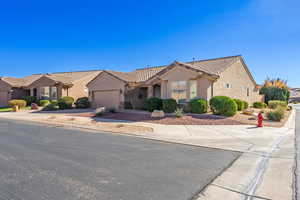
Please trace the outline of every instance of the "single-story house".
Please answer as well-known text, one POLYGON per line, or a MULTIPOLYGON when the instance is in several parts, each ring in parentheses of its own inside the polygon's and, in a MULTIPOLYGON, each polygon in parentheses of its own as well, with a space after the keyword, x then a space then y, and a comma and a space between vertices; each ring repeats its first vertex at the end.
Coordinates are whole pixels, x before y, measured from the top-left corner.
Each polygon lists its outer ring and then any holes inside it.
POLYGON ((171 98, 175 99, 178 103, 184 103, 194 98, 201 98, 209 100, 214 96, 222 95, 241 99, 251 103, 258 101, 262 101, 263 97, 259 93, 259 87, 253 77, 243 59, 242 56, 232 56, 226 57, 188 62, 180 62, 176 61, 167 66, 163 66, 138 69, 132 72, 106 71, 105 70, 100 73, 86 85, 89 91, 89 97, 92 103, 93 107, 99 107, 130 108, 139 109, 144 107, 146 98, 157 97, 164 99, 171 98))
POLYGON ((9 100, 14 99, 19 99, 25 96, 34 96, 38 99, 43 99, 56 100, 64 96, 70 96, 75 99, 88 96, 88 89, 86 88, 86 84, 96 77, 102 71, 96 70, 90 71, 66 72, 47 74, 36 74, 22 78, 4 77, 0 77, 0 106, 7 106, 9 100))
POLYGON ((290 101, 295 101, 300 102, 300 88, 292 88, 291 91, 290 97, 290 101))

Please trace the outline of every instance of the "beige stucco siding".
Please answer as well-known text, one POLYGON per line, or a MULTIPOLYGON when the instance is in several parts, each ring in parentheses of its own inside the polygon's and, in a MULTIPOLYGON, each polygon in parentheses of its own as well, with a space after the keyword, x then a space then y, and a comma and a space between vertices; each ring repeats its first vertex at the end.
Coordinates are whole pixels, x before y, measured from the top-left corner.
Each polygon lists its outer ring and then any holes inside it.
MULTIPOLYGON (((93 107, 101 106, 100 105, 104 103, 102 102, 107 102, 106 99, 109 98, 111 103, 116 104, 117 101, 119 105, 114 105, 114 108, 115 107, 121 107, 125 100, 124 96, 125 88, 125 82, 105 72, 103 72, 87 85, 90 95, 90 99, 92 102, 93 107), (119 92, 119 95, 115 94, 119 92), (108 94, 112 94, 113 95, 108 95, 108 94)), ((108 106, 113 106, 112 104, 108 106)))
POLYGON ((198 72, 182 67, 179 66, 175 67, 160 78, 162 79, 161 83, 161 92, 162 98, 171 98, 172 96, 172 82, 175 81, 187 81, 187 99, 190 99, 190 81, 192 80, 196 80, 197 86, 197 98, 201 98, 209 100, 211 97, 212 90, 211 85, 212 85, 212 81, 207 78, 208 77, 203 76, 203 73, 198 72))
MULTIPOLYGON (((72 97, 76 100, 79 98, 84 97, 88 97, 88 90, 87 85, 91 80, 95 78, 97 74, 93 74, 89 76, 87 76, 78 80, 74 82, 72 87, 68 89, 68 95, 72 97)), ((64 93, 66 97, 66 90, 63 90, 63 95, 64 93)))
POLYGON ((0 107, 3 107, 8 105, 8 102, 10 99, 8 91, 0 91, 0 107))
POLYGON ((256 101, 259 101, 261 98, 254 82, 252 81, 250 76, 240 61, 238 61, 235 63, 220 74, 220 78, 215 82, 213 88, 213 92, 214 96, 228 96, 232 98, 238 98, 246 101, 250 103, 252 103, 256 101), (226 88, 226 84, 229 84, 230 88, 226 88), (249 89, 249 97, 247 94, 247 89, 249 89))
POLYGON ((11 91, 12 87, 4 81, 2 80, 0 80, 0 105, 1 107, 6 106, 8 105, 8 101, 11 100, 10 89, 11 91))
POLYGON ((197 96, 200 98, 208 100, 212 97, 212 81, 206 78, 202 77, 197 80, 197 96))
POLYGON ((39 79, 35 81, 26 88, 27 89, 31 90, 32 91, 35 87, 37 90, 37 98, 39 99, 41 96, 41 87, 44 87, 53 86, 57 83, 55 81, 47 77, 43 77, 39 78, 39 79))

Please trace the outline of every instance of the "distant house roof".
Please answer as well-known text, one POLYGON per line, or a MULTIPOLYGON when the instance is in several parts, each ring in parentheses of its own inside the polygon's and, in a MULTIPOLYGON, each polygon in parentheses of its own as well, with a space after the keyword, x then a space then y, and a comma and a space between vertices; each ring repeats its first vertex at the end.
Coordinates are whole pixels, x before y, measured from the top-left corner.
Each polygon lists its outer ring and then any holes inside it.
POLYGON ((48 74, 35 74, 21 78, 5 77, 0 78, 0 79, 4 81, 13 87, 24 87, 28 86, 42 77, 46 77, 51 79, 57 82, 59 82, 63 84, 71 84, 79 80, 88 76, 96 76, 103 71, 97 70, 93 70, 91 71, 64 72, 50 73, 52 74, 46 73, 48 74))

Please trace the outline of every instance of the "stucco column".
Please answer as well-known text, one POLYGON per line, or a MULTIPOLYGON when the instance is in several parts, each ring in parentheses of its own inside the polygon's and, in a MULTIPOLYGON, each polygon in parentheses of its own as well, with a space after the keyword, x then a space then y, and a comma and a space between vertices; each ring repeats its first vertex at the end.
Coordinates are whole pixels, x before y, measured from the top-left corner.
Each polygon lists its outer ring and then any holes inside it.
POLYGON ((41 91, 40 87, 35 88, 37 89, 37 99, 40 99, 41 97, 41 91))
POLYGON ((153 86, 148 86, 147 89, 148 87, 147 92, 147 98, 149 98, 153 97, 153 86))
POLYGON ((52 97, 52 88, 53 87, 49 86, 49 99, 52 100, 53 100, 52 97))
POLYGON ((167 89, 168 81, 166 80, 162 80, 161 83, 161 98, 163 99, 167 99, 168 98, 167 89))
POLYGON ((34 95, 33 88, 31 88, 30 91, 30 96, 33 96, 34 95))
POLYGON ((191 84, 190 80, 186 80, 186 88, 187 86, 186 91, 186 101, 190 101, 191 97, 190 96, 190 90, 191 84))

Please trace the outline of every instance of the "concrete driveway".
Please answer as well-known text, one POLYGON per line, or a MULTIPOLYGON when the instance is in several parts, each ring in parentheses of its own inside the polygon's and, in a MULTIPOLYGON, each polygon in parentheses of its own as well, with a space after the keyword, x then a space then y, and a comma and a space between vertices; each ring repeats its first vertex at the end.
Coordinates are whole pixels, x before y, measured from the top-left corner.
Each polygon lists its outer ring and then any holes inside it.
POLYGON ((0 119, 0 199, 10 199, 41 200, 46 199, 63 200, 100 200, 142 200, 183 200, 191 199, 234 161, 241 154, 237 152, 167 143, 126 136, 101 133, 94 133, 77 130, 71 130, 43 125, 34 125, 29 123, 0 119))

